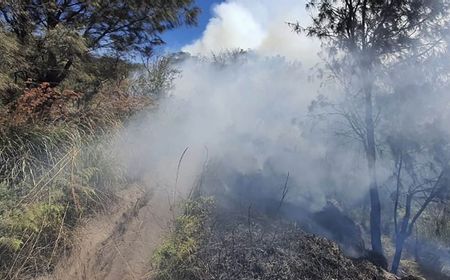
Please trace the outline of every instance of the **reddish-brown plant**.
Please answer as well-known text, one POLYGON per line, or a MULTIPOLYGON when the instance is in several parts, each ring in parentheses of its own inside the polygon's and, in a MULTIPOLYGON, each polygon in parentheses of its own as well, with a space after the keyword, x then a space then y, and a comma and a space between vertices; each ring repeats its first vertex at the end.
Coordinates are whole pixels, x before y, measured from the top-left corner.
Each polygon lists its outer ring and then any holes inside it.
POLYGON ((82 94, 67 90, 61 92, 51 87, 49 83, 41 83, 37 88, 26 89, 23 95, 22 95, 10 106, 9 111, 11 115, 12 123, 19 125, 23 124, 41 122, 54 122, 63 121, 79 112, 79 108, 78 104, 82 97, 82 94))

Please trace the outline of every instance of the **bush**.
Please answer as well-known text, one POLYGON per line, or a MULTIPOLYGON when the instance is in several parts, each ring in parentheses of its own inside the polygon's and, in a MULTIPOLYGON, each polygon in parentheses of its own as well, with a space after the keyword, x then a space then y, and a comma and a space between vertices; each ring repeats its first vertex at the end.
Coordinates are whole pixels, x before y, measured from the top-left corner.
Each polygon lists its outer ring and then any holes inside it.
POLYGON ((78 104, 81 99, 82 95, 73 91, 66 90, 62 92, 60 92, 51 87, 49 83, 43 83, 37 87, 25 90, 24 94, 20 96, 17 100, 11 107, 12 120, 15 125, 19 125, 28 123, 45 122, 56 122, 60 120, 64 120, 69 119, 79 112, 79 108, 78 104))

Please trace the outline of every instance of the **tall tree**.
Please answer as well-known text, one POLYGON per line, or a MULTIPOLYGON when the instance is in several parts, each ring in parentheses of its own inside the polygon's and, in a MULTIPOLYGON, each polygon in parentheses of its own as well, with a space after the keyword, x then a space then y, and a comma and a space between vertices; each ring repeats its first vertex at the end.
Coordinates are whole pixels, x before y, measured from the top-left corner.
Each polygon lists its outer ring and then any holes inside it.
POLYGON ((339 78, 351 76, 356 76, 358 83, 354 96, 363 100, 363 120, 358 124, 352 116, 347 118, 348 122, 362 142, 364 147, 370 179, 370 220, 372 249, 378 253, 383 254, 381 239, 381 206, 377 178, 377 148, 374 109, 374 89, 376 78, 376 70, 382 65, 386 65, 397 61, 403 57, 413 55, 424 55, 432 48, 438 45, 441 39, 436 33, 437 27, 447 23, 448 1, 444 0, 309 0, 306 7, 312 11, 312 24, 308 27, 304 28, 298 24, 293 24, 294 29, 298 32, 305 32, 308 36, 320 38, 329 51, 329 64, 333 73, 339 78))
MULTIPOLYGON (((407 239, 414 233, 414 229, 422 216, 428 216, 429 226, 437 221, 438 217, 431 222, 430 213, 437 206, 447 204, 449 200, 450 158, 450 135, 446 124, 448 117, 448 110, 446 106, 450 101, 448 94, 450 87, 449 81, 450 67, 447 49, 443 48, 444 52, 437 52, 425 59, 417 59, 402 61, 387 71, 383 80, 387 93, 379 100, 383 105, 384 115, 379 125, 380 129, 380 138, 384 139, 390 153, 385 153, 384 159, 392 160, 394 164, 393 174, 388 180, 388 184, 395 186, 392 192, 393 206, 393 217, 395 248, 391 269, 396 274, 399 267, 404 245, 407 239)), ((424 231, 422 227, 417 231, 424 231)))
POLYGON ((160 36, 164 32, 184 24, 191 25, 195 24, 200 9, 195 6, 194 0, 133 0, 129 1, 119 0, 2 0, 0 4, 0 25, 9 31, 14 33, 21 44, 25 46, 37 46, 44 47, 42 51, 35 53, 36 57, 43 58, 43 66, 36 79, 57 85, 67 76, 67 72, 72 66, 75 60, 87 52, 101 54, 108 52, 123 54, 131 52, 150 54, 155 46, 164 43, 160 36), (77 48, 72 47, 75 43, 79 43, 77 48), (59 37, 59 42, 51 41, 59 37))

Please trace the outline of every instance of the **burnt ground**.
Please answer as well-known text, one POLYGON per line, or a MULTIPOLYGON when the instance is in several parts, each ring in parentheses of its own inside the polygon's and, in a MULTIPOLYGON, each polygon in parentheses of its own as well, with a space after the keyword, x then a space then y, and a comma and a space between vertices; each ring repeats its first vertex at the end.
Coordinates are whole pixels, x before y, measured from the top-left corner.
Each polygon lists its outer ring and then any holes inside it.
MULTIPOLYGON (((241 174, 232 170, 228 170, 218 163, 218 167, 213 165, 205 178, 200 192, 204 195, 215 197, 216 209, 205 235, 197 253, 192 258, 195 277, 190 279, 222 279, 226 280, 239 279, 312 279, 336 280, 357 279, 401 279, 385 271, 387 264, 386 259, 366 249, 360 227, 333 204, 328 204, 319 212, 310 211, 308 205, 293 204, 283 200, 283 183, 280 188, 273 187, 287 181, 286 176, 265 176, 271 171, 252 174, 241 174)), ((404 279, 420 279, 414 277, 404 279)))
POLYGON ((366 260, 358 259, 351 259, 345 256, 337 244, 325 238, 306 233, 294 224, 253 213, 250 207, 247 215, 224 213, 217 215, 211 220, 203 241, 191 264, 196 268, 195 279, 221 279, 225 280, 240 279, 263 279, 268 280, 293 279, 316 280, 320 279, 327 280, 363 280, 371 279, 376 280, 399 279, 366 260))

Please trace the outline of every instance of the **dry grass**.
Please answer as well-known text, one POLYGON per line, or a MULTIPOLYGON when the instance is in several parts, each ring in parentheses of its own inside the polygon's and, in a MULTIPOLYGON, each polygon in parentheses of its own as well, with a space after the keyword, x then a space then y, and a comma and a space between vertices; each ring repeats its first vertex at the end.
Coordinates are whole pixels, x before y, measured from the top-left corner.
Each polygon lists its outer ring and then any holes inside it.
POLYGON ((120 90, 109 94, 105 91, 98 94, 97 99, 87 104, 82 104, 82 95, 66 92, 61 93, 45 85, 38 88, 30 90, 8 107, 1 109, 0 119, 0 279, 22 279, 36 276, 52 269, 59 255, 71 247, 71 230, 82 217, 101 209, 114 197, 113 192, 114 187, 125 185, 127 180, 119 161, 115 158, 114 153, 109 152, 111 141, 128 117, 148 104, 127 98, 127 94, 119 94, 120 90))

